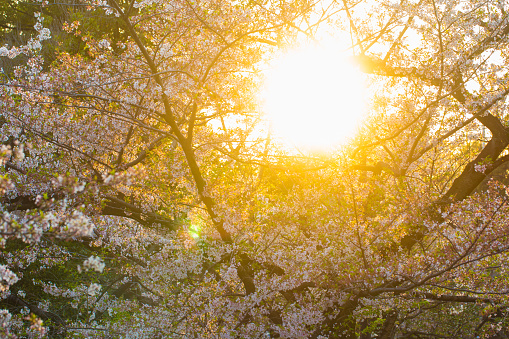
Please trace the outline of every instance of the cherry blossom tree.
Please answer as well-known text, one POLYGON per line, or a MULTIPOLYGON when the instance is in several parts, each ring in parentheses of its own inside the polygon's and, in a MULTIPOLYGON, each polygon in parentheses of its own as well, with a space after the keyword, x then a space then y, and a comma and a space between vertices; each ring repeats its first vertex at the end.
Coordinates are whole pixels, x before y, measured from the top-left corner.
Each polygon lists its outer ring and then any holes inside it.
POLYGON ((35 32, 20 45, 0 46, 1 61, 27 59, 1 75, 0 95, 2 176, 1 285, 1 336, 118 337, 290 338, 507 337, 507 297, 508 205, 504 177, 509 139, 506 124, 508 17, 505 1, 284 1, 98 0, 72 3, 86 6, 93 15, 64 23, 61 34, 83 43, 83 53, 60 52, 48 66, 41 52, 45 44, 54 43, 43 9, 53 5, 43 0, 34 16, 35 32), (369 76, 373 95, 366 125, 351 144, 326 157, 298 156, 268 138, 258 92, 267 60, 293 42, 298 34, 312 37, 317 27, 327 24, 351 34, 357 62, 369 76), (87 19, 96 18, 115 24, 112 34, 99 34, 87 19))

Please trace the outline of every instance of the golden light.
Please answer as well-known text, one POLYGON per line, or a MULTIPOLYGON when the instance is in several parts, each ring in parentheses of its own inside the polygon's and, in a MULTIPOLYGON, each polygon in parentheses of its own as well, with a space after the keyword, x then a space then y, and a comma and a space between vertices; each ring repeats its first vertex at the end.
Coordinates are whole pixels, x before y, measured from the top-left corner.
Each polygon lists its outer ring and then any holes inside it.
POLYGON ((355 134, 366 107, 366 89, 364 76, 352 61, 341 42, 336 39, 325 39, 320 43, 310 44, 291 51, 280 58, 275 62, 268 73, 264 96, 265 100, 265 109, 271 122, 272 132, 288 146, 293 146, 302 151, 326 151, 344 143, 355 134))

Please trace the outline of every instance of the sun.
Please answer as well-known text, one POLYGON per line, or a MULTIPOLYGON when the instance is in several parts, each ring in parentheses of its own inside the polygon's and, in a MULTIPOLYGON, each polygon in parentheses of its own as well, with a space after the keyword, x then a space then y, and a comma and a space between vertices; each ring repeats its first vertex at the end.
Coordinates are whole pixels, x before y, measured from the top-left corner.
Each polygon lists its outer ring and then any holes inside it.
POLYGON ((332 149, 344 143, 355 134, 361 120, 365 114, 366 102, 366 89, 365 78, 360 70, 356 67, 341 40, 329 38, 317 43, 309 44, 290 51, 279 58, 274 62, 267 74, 264 97, 265 103, 265 110, 270 120, 272 132, 276 137, 289 146, 293 146, 302 151, 324 151, 332 149))

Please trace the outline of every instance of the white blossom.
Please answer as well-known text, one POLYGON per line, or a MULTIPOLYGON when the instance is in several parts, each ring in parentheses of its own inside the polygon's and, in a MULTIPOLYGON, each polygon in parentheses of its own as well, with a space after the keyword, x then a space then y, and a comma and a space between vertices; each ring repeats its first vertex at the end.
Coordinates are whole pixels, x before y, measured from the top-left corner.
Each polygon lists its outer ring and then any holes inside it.
POLYGON ((102 260, 102 259, 97 256, 92 256, 85 260, 83 264, 83 268, 86 270, 92 269, 97 272, 103 272, 104 268, 105 268, 105 264, 102 260))
POLYGON ((110 47, 110 44, 108 40, 104 39, 103 39, 98 42, 98 46, 101 48, 106 49, 110 47))
POLYGON ((18 277, 6 266, 4 265, 0 265, 0 291, 2 292, 6 292, 9 288, 12 285, 18 281, 18 277))
POLYGON ((88 288, 87 293, 91 296, 95 296, 101 289, 101 285, 96 283, 92 283, 88 288))
POLYGON ((485 173, 485 172, 487 169, 487 165, 485 164, 475 164, 474 166, 474 170, 477 172, 481 173, 485 173))

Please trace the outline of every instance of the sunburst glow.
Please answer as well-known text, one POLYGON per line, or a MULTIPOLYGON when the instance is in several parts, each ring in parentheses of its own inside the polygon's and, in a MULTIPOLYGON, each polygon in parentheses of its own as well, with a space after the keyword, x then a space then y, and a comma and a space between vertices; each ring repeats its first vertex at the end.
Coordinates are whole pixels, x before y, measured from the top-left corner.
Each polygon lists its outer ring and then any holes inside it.
POLYGON ((343 143, 354 134, 361 119, 364 114, 366 99, 365 81, 362 73, 354 64, 344 50, 344 46, 336 39, 328 39, 318 44, 308 45, 289 52, 276 61, 268 74, 265 91, 265 108, 271 121, 273 133, 284 142, 301 150, 328 150, 343 143))

